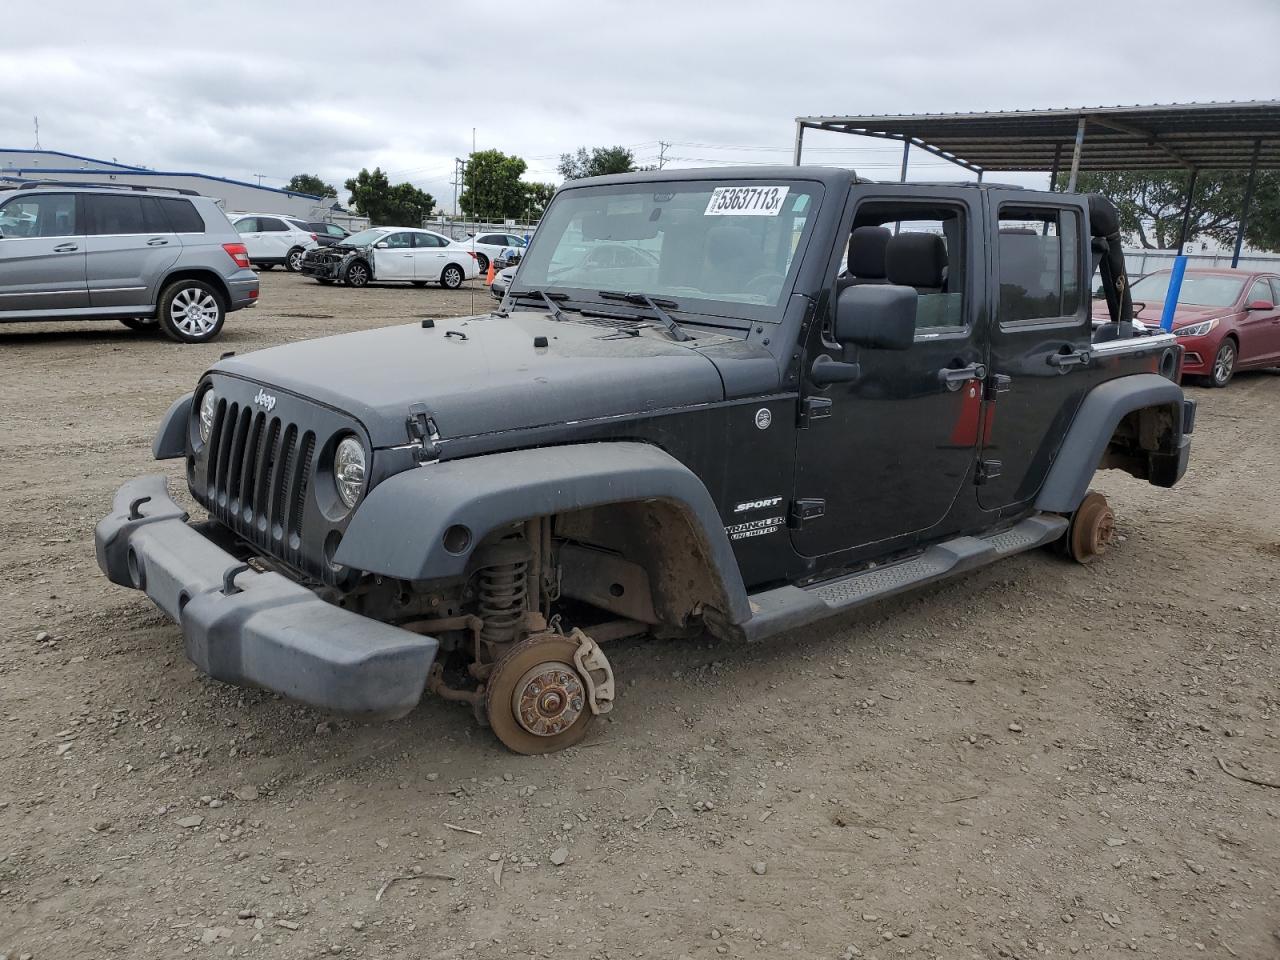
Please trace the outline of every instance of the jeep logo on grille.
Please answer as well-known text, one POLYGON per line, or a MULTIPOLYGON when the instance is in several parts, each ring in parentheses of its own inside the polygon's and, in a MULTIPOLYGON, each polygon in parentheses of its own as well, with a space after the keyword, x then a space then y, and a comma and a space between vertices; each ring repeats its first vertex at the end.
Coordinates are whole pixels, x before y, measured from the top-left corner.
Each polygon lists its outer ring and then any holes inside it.
POLYGON ((253 399, 254 403, 263 407, 268 412, 272 411, 277 402, 274 396, 267 394, 264 390, 260 389, 253 399))

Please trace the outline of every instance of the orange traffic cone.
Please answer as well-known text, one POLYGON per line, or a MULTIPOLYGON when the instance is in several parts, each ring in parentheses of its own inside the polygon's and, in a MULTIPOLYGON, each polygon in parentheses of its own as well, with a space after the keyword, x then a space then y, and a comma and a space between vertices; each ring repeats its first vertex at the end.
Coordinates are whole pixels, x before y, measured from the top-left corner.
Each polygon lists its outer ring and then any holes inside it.
POLYGON ((490 259, 485 280, 486 286, 491 286, 495 278, 495 269, 492 261, 490 259))

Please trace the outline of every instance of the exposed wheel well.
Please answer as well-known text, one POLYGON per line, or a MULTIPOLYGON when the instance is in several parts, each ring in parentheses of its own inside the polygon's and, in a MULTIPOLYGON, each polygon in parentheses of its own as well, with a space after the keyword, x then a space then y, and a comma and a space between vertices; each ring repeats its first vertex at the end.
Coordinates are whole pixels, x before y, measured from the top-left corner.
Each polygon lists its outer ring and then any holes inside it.
POLYGON ((586 594, 573 597, 620 615, 644 619, 638 612, 648 607, 655 626, 669 632, 681 632, 693 625, 708 609, 719 613, 730 608, 723 583, 693 517, 678 503, 660 500, 609 504, 558 514, 552 517, 552 538, 561 547, 562 573, 571 591, 586 594), (630 567, 642 571, 645 577, 631 577, 632 585, 647 581, 650 597, 644 598, 618 591, 612 581, 602 590, 591 587, 612 569, 623 579, 630 567))
POLYGON ((1153 458, 1176 454, 1180 428, 1181 408, 1173 404, 1161 404, 1133 410, 1124 415, 1113 432, 1098 469, 1120 469, 1140 479, 1154 480, 1153 458))

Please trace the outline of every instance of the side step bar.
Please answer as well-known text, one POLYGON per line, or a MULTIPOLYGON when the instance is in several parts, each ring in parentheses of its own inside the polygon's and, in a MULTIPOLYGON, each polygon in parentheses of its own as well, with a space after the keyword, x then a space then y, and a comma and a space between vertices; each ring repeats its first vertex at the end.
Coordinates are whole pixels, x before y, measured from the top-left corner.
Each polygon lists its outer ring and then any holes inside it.
POLYGON ((757 641, 896 594, 983 566, 1000 559, 1050 543, 1065 533, 1069 520, 1054 514, 1039 514, 1022 521, 1010 528, 987 537, 960 537, 930 547, 917 556, 805 587, 786 586, 754 594, 749 598, 753 616, 742 627, 748 641, 757 641))

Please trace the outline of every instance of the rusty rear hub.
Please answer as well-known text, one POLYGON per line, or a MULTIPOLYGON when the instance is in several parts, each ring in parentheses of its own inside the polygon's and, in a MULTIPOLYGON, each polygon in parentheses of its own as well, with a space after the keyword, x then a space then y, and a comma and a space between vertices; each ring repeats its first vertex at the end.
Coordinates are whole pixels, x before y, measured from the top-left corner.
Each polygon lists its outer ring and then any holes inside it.
POLYGON ((1072 517, 1068 545, 1070 554, 1077 562, 1088 563, 1107 552, 1115 537, 1115 516, 1103 494, 1091 491, 1086 496, 1072 517))

